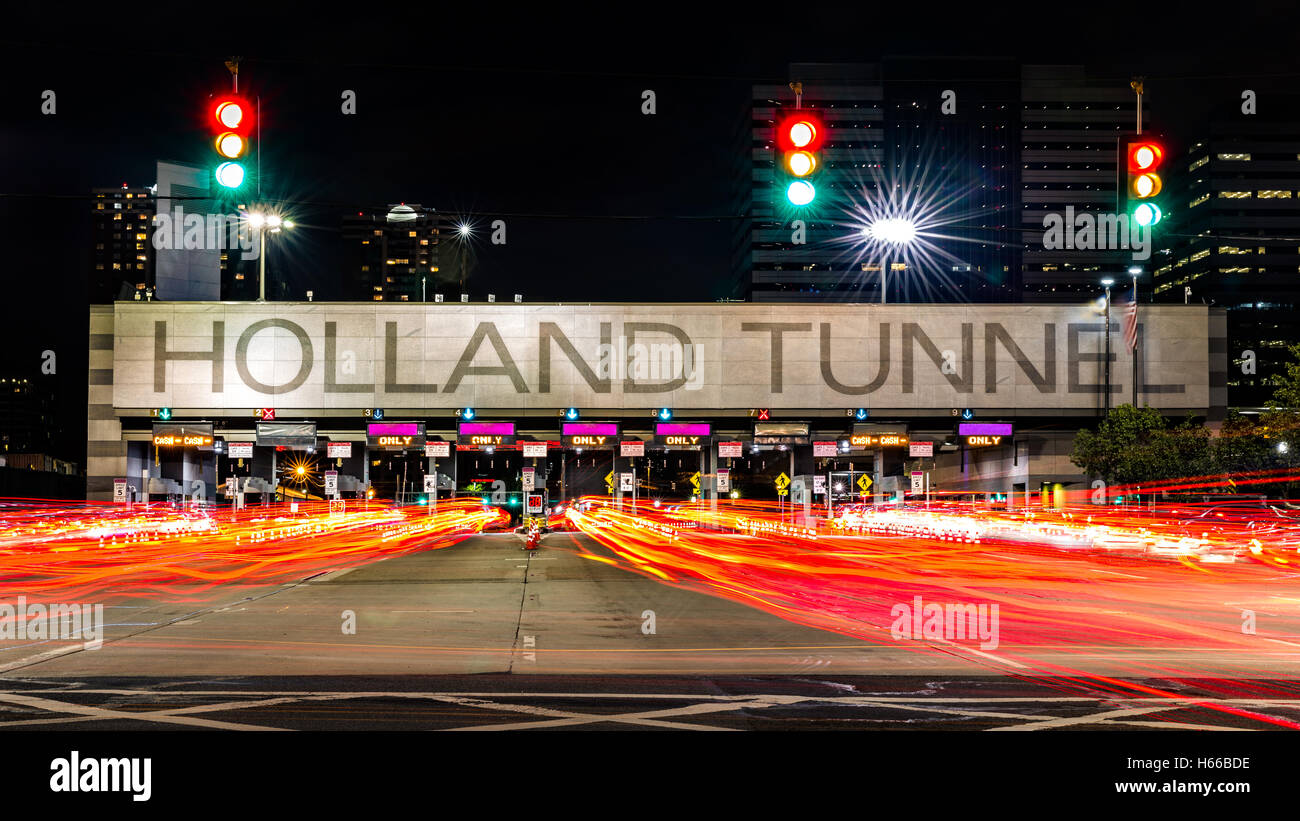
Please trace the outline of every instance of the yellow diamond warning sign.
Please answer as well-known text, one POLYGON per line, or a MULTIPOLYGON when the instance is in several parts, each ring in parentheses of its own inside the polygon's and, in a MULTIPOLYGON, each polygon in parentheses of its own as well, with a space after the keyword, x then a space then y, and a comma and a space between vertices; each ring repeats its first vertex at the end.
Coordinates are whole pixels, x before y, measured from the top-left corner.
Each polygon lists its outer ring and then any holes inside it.
POLYGON ((867 491, 874 481, 868 476, 863 474, 856 483, 860 490, 867 491))
POLYGON ((785 490, 791 483, 791 479, 783 472, 773 481, 778 490, 785 490))

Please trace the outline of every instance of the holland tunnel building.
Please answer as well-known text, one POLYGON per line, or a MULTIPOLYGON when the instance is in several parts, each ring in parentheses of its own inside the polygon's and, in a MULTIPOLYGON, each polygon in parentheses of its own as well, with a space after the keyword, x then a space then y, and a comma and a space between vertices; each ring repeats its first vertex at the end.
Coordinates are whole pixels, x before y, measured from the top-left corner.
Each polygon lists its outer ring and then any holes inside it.
POLYGON ((542 497, 548 505, 590 494, 665 502, 734 498, 779 499, 815 512, 846 500, 904 501, 924 491, 1023 504, 1046 503, 1055 491, 1087 481, 1067 458, 1076 429, 1095 423, 1109 405, 1135 401, 1174 416, 1221 417, 1226 399, 1226 327, 1223 312, 1200 305, 1141 305, 1136 352, 1128 350, 1116 310, 1109 331, 1094 305, 457 304, 121 302, 91 308, 87 472, 88 499, 124 501, 164 496, 222 504, 236 498, 381 498, 413 503, 471 493, 512 505, 542 497))

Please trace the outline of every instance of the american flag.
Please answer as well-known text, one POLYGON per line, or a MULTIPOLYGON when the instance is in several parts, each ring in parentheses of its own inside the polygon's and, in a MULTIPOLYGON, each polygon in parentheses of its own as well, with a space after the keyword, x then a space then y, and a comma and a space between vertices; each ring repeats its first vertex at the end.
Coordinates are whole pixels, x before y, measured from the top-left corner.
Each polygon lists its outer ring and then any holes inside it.
POLYGON ((1138 312, 1137 305, 1137 289, 1135 281, 1132 297, 1125 308, 1124 312, 1123 327, 1124 339, 1129 351, 1134 351, 1137 343, 1138 312))

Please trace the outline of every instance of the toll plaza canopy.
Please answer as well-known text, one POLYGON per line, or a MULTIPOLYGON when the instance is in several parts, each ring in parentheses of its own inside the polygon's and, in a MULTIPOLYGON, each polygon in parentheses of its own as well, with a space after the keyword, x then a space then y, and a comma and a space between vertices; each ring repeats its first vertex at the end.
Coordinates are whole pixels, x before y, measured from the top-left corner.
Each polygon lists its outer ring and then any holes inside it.
MULTIPOLYGON (((360 419, 368 409, 383 409, 390 418, 447 418, 470 407, 482 418, 556 417, 558 409, 579 408, 584 419, 638 419, 648 422, 663 408, 680 418, 740 416, 758 407, 779 418, 844 416, 868 408, 871 418, 945 417, 960 407, 990 419, 1097 415, 1105 404, 1107 328, 1095 305, 775 304, 458 304, 129 302, 91 307, 87 492, 93 499, 112 490, 112 480, 127 473, 123 421, 157 416, 158 408, 177 420, 248 419, 254 410, 273 408, 277 419, 360 419)), ((1134 401, 1172 413, 1212 413, 1226 402, 1226 323, 1222 312, 1202 305, 1141 305, 1135 354, 1125 344, 1120 310, 1112 311, 1109 379, 1112 404, 1134 401)))

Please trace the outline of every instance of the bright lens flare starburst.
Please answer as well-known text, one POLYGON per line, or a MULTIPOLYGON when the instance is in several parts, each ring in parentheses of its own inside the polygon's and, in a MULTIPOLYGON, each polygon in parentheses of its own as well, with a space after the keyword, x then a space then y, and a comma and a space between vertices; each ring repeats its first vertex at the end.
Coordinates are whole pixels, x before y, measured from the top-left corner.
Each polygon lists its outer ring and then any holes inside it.
POLYGON ((316 462, 314 457, 304 454, 295 454, 286 460, 282 469, 283 477, 282 481, 304 491, 311 486, 323 486, 323 480, 319 476, 316 462))
POLYGON ((846 202, 835 224, 835 243, 844 247, 833 263, 834 269, 848 268, 840 285, 850 291, 869 291, 879 284, 882 272, 887 272, 888 301, 968 301, 979 296, 980 287, 1001 285, 1002 265, 992 266, 985 249, 1018 247, 1006 223, 1016 215, 988 206, 987 200, 996 203, 998 194, 986 195, 1002 178, 989 175, 982 165, 943 154, 935 141, 911 147, 903 145, 883 163, 879 147, 857 159, 871 162, 850 162, 841 188, 846 202))

